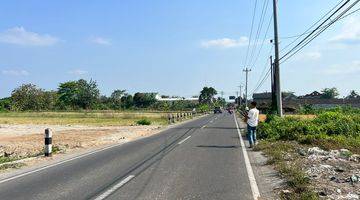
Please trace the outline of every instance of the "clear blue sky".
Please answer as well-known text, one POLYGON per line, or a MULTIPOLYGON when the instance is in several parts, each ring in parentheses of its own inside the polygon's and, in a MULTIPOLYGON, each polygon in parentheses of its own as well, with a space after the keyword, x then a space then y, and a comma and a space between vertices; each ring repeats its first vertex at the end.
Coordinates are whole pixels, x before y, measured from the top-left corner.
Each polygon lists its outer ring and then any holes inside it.
MULTIPOLYGON (((80 1, 49 1, 29 0, 25 1, 9 0, 0 2, 0 97, 10 96, 12 90, 24 83, 33 83, 44 89, 56 89, 60 82, 84 78, 97 80, 102 94, 108 95, 115 89, 125 89, 132 93, 138 91, 151 91, 163 94, 189 96, 197 94, 204 85, 212 86, 228 95, 234 95, 238 85, 244 82, 243 67, 251 23, 252 11, 255 0, 198 0, 194 1, 174 0, 170 1, 160 0, 147 1, 143 0, 132 1, 126 0, 80 1)), ((295 57, 281 66, 282 83, 283 89, 301 94, 328 87, 338 87, 342 95, 346 95, 350 89, 360 90, 360 15, 356 14, 349 18, 338 23, 295 57)), ((279 24, 281 37, 296 35, 303 31, 340 0, 319 0, 285 1, 279 0, 279 24)), ((249 92, 253 90, 267 60, 270 45, 266 44, 258 60, 252 68, 250 75, 249 92)), ((266 0, 258 0, 258 9, 256 17, 260 16, 262 3, 266 0)), ((270 90, 268 80, 259 91, 270 90)), ((292 40, 284 39, 280 41, 282 47, 292 40)), ((266 25, 270 14, 269 8, 266 17, 266 25)), ((269 37, 273 34, 271 26, 269 37)))

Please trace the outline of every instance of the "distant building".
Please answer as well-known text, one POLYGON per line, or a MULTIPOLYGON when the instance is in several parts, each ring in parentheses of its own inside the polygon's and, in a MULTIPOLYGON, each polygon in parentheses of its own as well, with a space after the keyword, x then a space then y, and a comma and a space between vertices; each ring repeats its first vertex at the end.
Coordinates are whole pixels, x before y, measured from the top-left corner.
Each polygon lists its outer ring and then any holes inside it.
POLYGON ((159 101, 165 101, 169 102, 178 101, 189 101, 198 102, 198 98, 193 97, 187 98, 183 97, 173 96, 172 97, 163 95, 156 94, 156 100, 159 101))

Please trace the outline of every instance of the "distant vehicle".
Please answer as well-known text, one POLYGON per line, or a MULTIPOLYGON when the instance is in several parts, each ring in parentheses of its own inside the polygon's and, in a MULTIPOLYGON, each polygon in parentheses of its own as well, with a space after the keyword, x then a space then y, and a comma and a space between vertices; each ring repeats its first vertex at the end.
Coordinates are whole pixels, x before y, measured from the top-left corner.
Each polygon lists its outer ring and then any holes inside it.
POLYGON ((215 107, 214 110, 214 114, 218 114, 222 113, 222 111, 220 107, 215 107))

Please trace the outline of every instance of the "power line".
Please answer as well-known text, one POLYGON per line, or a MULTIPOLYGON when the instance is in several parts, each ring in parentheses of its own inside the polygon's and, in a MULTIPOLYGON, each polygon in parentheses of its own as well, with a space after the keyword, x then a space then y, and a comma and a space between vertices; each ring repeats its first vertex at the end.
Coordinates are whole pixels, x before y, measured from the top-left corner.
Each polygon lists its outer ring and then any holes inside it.
POLYGON ((338 12, 347 4, 351 1, 349 0, 348 0, 338 8, 328 17, 313 30, 312 30, 310 34, 309 34, 296 45, 293 48, 280 58, 280 60, 284 58, 290 54, 294 51, 313 35, 317 31, 321 29, 324 30, 324 28, 320 28, 328 21, 332 19, 330 18, 333 17, 338 12))
POLYGON ((270 67, 265 75, 263 79, 261 79, 261 81, 259 85, 253 90, 252 94, 253 94, 258 91, 265 82, 269 77, 271 71, 271 67, 270 67))
MULTIPOLYGON (((266 58, 266 61, 263 67, 263 69, 261 75, 260 74, 259 79, 255 85, 255 89, 254 89, 252 93, 256 90, 257 87, 258 88, 262 79, 262 78, 266 71, 268 65, 268 61, 266 58)), ((269 57, 272 53, 273 49, 274 46, 272 45, 268 54, 269 57)))
MULTIPOLYGON (((253 46, 250 57, 249 64, 251 64, 253 59, 255 55, 255 52, 257 48, 259 40, 260 34, 262 30, 265 18, 267 11, 269 0, 265 0, 263 5, 262 7, 262 11, 259 20, 259 22, 257 30, 256 35, 253 46)), ((252 67, 254 66, 249 66, 252 67)))
MULTIPOLYGON (((328 28, 336 22, 340 20, 342 16, 343 16, 350 10, 358 3, 360 2, 360 0, 357 0, 347 8, 338 15, 336 16, 334 20, 331 20, 331 18, 334 14, 328 18, 325 22, 330 20, 330 22, 324 26, 322 27, 324 28, 319 27, 316 29, 310 34, 305 38, 302 41, 302 42, 297 45, 290 51, 281 58, 279 59, 281 60, 285 58, 281 63, 283 63, 287 61, 289 59, 296 54, 306 46, 312 41, 316 38, 328 28), (311 35, 314 33, 315 33, 315 35, 311 35)), ((336 13, 346 5, 349 1, 349 0, 344 4, 336 11, 333 13, 336 13)), ((352 14, 354 13, 356 12, 352 12, 352 14)))
MULTIPOLYGON (((347 4, 349 0, 342 0, 342 1, 338 3, 329 11, 325 14, 318 20, 306 30, 301 34, 299 34, 297 38, 291 42, 283 48, 282 48, 280 52, 284 51, 286 49, 296 42, 297 41, 303 36, 307 34, 313 32, 310 30, 314 27, 320 22, 333 11, 338 7, 345 1, 347 1, 347 4)), ((293 37, 295 37, 294 35, 293 37)))
POLYGON ((251 43, 253 31, 253 29, 255 18, 257 7, 257 0, 255 0, 255 4, 253 14, 251 25, 250 35, 249 37, 249 41, 246 53, 246 57, 245 59, 244 66, 246 66, 248 57, 249 55, 249 51, 251 43))
POLYGON ((271 17, 268 24, 263 40, 260 48, 257 55, 255 60, 254 61, 251 66, 254 66, 258 60, 260 56, 262 50, 268 35, 268 34, 271 24, 273 17, 272 15, 271 17))
MULTIPOLYGON (((279 38, 281 39, 290 39, 298 37, 301 37, 307 34, 311 33, 311 31, 306 31, 308 32, 305 32, 301 34, 290 36, 285 36, 279 38)), ((338 21, 339 21, 351 15, 356 13, 356 12, 360 11, 360 8, 359 8, 355 10, 350 13, 347 14, 341 17, 338 21)))

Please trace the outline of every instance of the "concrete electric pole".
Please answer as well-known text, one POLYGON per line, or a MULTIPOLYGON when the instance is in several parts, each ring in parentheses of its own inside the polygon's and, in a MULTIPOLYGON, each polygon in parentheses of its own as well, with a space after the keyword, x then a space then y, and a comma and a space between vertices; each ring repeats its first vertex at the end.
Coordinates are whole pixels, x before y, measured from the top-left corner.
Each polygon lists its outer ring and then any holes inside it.
POLYGON ((239 92, 240 92, 238 97, 239 101, 239 107, 241 107, 242 101, 242 87, 244 86, 240 85, 238 86, 240 90, 239 92))
POLYGON ((245 69, 242 71, 246 73, 246 77, 245 92, 245 107, 248 107, 248 73, 251 72, 251 69, 245 68, 247 69, 245 69))
POLYGON ((280 83, 280 72, 279 53, 279 45, 278 30, 277 11, 277 0, 273 0, 273 5, 274 25, 274 39, 275 51, 274 70, 274 78, 276 98, 277 113, 281 118, 283 114, 282 111, 282 97, 280 83))

